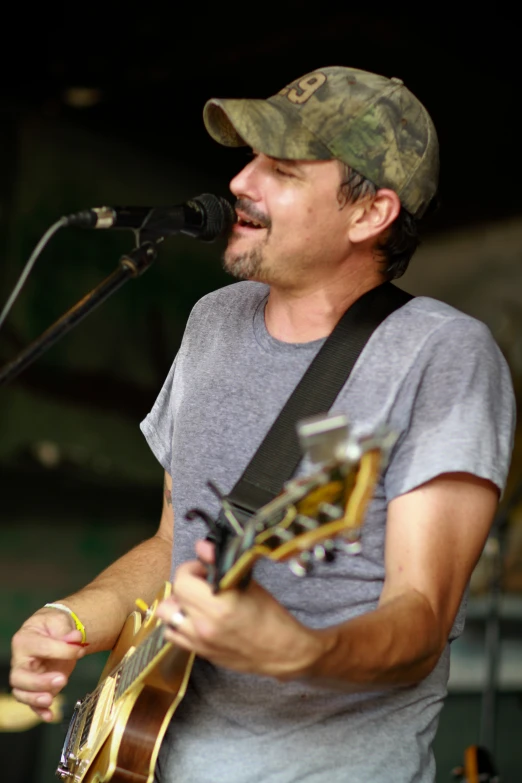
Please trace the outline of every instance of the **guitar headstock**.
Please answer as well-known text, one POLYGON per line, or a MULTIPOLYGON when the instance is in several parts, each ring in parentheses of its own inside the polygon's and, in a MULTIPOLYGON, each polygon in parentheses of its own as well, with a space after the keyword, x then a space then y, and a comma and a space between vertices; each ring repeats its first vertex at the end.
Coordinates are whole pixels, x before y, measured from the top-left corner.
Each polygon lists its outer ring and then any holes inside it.
POLYGON ((360 534, 366 511, 381 470, 396 439, 395 435, 383 427, 368 436, 357 438, 351 434, 346 416, 328 415, 301 421, 297 428, 302 449, 313 464, 314 470, 309 474, 287 482, 278 496, 261 508, 242 525, 238 518, 230 519, 233 512, 226 499, 221 499, 225 514, 233 533, 222 537, 216 545, 216 564, 208 577, 216 592, 243 584, 248 578, 256 561, 263 557, 275 561, 289 561, 290 569, 298 576, 307 575, 317 560, 331 560, 338 551, 353 555, 361 551, 360 534))

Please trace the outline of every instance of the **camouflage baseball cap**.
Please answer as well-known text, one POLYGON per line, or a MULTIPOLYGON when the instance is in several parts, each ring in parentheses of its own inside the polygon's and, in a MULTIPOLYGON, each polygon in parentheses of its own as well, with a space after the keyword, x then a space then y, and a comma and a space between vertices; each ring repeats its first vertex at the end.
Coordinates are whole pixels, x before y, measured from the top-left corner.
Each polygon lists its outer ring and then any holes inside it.
POLYGON ((318 69, 296 80, 268 99, 210 99, 204 107, 204 122, 209 133, 218 142, 227 146, 249 146, 269 156, 282 159, 307 160, 339 159, 380 187, 393 189, 399 196, 404 207, 419 219, 436 193, 438 180, 438 141, 433 123, 426 109, 398 78, 388 78, 358 69, 333 66, 318 69))

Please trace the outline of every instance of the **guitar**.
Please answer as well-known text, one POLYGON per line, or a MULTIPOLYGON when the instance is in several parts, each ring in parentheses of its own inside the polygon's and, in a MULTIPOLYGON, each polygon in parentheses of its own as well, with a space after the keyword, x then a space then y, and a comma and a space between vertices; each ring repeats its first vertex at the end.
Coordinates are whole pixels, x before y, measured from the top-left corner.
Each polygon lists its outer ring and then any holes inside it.
MULTIPOLYGON (((143 615, 134 611, 128 618, 102 673, 97 688, 77 703, 66 736, 57 773, 62 780, 72 779, 77 783, 152 783, 156 761, 162 739, 173 714, 184 696, 195 656, 164 640, 164 626, 156 615, 156 607, 172 590, 167 582, 143 615)), ((232 519, 233 533, 216 544, 216 566, 209 578, 216 592, 244 585, 258 559, 265 557, 277 562, 289 560, 294 573, 305 576, 315 559, 331 559, 338 549, 353 555, 360 551, 360 529, 382 465, 395 439, 393 435, 383 430, 363 439, 356 439, 350 435, 345 418, 337 416, 332 427, 333 416, 314 420, 310 442, 310 455, 317 454, 317 441, 328 441, 330 457, 311 475, 288 482, 280 495, 257 511, 242 527, 237 519, 232 519)), ((232 512, 223 500, 223 508, 228 519, 232 512)))

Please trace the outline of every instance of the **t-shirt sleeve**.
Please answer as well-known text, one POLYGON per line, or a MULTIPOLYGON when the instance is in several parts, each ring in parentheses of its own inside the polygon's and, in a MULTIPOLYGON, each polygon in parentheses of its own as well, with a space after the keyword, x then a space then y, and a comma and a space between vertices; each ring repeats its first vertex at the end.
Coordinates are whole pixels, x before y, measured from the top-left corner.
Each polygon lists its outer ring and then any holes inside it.
POLYGON ((183 372, 184 363, 187 355, 197 352, 199 335, 206 333, 208 320, 213 311, 212 304, 213 294, 204 297, 197 302, 192 309, 187 322, 180 347, 161 390, 150 412, 140 424, 140 428, 144 435, 150 448, 161 465, 168 473, 172 475, 172 446, 177 405, 176 395, 180 385, 179 379, 183 372))
POLYGON ((443 324, 431 335, 420 349, 411 371, 406 377, 392 419, 406 424, 397 428, 400 434, 385 475, 385 489, 388 502, 445 472, 466 472, 493 482, 502 493, 506 481, 512 449, 515 420, 515 404, 510 373, 506 362, 487 327, 474 319, 457 318, 443 324))
POLYGON ((164 469, 170 474, 172 470, 171 464, 172 456, 172 441, 174 422, 172 398, 172 391, 174 382, 176 363, 175 359, 161 390, 150 412, 140 424, 140 428, 144 435, 151 450, 164 469))

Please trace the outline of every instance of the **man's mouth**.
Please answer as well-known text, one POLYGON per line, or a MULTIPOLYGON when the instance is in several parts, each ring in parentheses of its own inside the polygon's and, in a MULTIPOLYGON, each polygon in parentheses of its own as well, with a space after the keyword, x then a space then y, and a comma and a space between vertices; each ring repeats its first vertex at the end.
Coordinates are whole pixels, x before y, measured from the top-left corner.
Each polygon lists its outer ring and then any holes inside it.
POLYGON ((237 220, 236 225, 242 228, 258 230, 259 229, 266 229, 271 225, 268 216, 264 215, 245 199, 242 200, 238 199, 235 208, 237 220))
POLYGON ((239 226, 257 229, 264 228, 262 224, 254 220, 244 218, 238 215, 237 223, 239 226))

